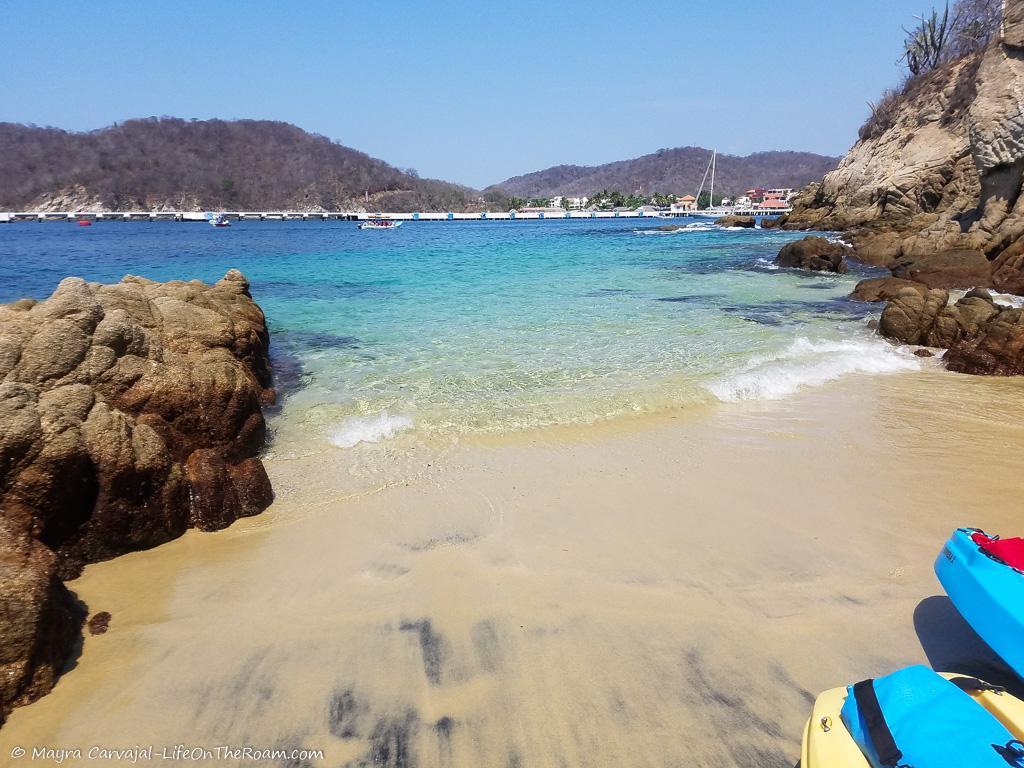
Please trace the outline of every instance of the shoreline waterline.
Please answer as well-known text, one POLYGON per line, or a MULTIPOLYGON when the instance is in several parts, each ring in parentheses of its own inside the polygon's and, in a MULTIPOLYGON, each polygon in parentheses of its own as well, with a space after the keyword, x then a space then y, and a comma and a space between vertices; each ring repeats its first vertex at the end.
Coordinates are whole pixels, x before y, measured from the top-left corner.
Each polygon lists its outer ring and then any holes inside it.
POLYGON ((407 481, 352 498, 343 494, 344 450, 266 462, 279 496, 269 511, 214 534, 192 533, 160 547, 91 566, 70 586, 91 609, 114 615, 108 634, 86 638, 82 655, 50 695, 14 712, 0 734, 3 755, 15 744, 73 746, 157 743, 288 745, 325 749, 329 764, 359 763, 397 739, 416 765, 661 765, 684 759, 695 765, 793 765, 812 692, 923 660, 939 665, 985 653, 943 600, 929 568, 943 539, 956 524, 1007 531, 1014 514, 1001 503, 1019 489, 1017 452, 1024 444, 1024 430, 1004 418, 1024 403, 1021 383, 925 371, 884 376, 853 375, 777 400, 748 401, 612 420, 602 424, 462 439, 440 462, 407 481))

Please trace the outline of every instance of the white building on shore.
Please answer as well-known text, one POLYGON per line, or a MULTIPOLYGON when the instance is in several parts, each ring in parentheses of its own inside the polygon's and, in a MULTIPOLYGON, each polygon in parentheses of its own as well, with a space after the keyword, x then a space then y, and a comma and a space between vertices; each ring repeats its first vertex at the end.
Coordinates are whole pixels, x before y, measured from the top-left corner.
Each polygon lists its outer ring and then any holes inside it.
POLYGON ((673 213, 683 213, 695 211, 697 208, 697 198, 691 195, 686 195, 676 199, 676 200, 670 207, 670 211, 673 213))

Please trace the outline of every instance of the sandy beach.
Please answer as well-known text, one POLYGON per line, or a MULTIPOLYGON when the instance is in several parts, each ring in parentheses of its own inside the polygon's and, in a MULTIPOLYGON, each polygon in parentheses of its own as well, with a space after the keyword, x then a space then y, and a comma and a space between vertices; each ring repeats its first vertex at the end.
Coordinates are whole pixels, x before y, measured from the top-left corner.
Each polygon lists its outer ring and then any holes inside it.
POLYGON ((111 611, 110 632, 86 639, 76 664, 45 699, 15 711, 0 735, 5 760, 15 745, 86 749, 91 746, 238 745, 324 749, 323 765, 445 766, 793 766, 803 724, 816 691, 918 662, 976 671, 993 662, 941 593, 930 566, 943 540, 958 524, 1008 531, 1013 526, 1024 427, 1005 417, 1024 406, 1024 389, 1016 380, 982 380, 938 372, 852 377, 780 401, 701 407, 651 417, 464 442, 413 481, 354 496, 347 490, 345 450, 318 451, 303 459, 267 461, 279 498, 268 512, 215 534, 191 533, 164 546, 88 567, 70 586, 92 611, 111 611))

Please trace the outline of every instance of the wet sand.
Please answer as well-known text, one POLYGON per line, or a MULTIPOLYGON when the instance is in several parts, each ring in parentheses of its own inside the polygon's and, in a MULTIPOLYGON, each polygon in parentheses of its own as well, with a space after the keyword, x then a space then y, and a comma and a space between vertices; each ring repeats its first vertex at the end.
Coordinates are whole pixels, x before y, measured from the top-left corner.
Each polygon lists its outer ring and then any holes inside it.
POLYGON ((269 512, 215 534, 194 533, 154 550, 91 566, 70 586, 91 609, 114 615, 108 634, 87 638, 77 664, 45 699, 16 711, 0 733, 0 762, 14 746, 242 745, 323 749, 328 758, 313 765, 556 767, 561 766, 793 766, 803 725, 815 692, 919 661, 970 672, 996 664, 947 602, 930 568, 943 540, 959 524, 1019 534, 1024 398, 1022 382, 922 373, 879 377, 855 376, 781 401, 715 406, 599 425, 464 442, 408 482, 353 496, 345 469, 351 455, 331 448, 297 459, 267 462, 279 498, 269 512))

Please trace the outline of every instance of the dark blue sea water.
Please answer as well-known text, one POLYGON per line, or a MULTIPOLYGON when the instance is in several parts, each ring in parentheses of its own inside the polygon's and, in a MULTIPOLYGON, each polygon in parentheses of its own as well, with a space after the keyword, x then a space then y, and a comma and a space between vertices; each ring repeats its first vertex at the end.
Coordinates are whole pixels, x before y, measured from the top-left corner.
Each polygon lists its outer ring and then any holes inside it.
POLYGON ((68 274, 108 283, 131 273, 155 279, 217 280, 231 267, 244 271, 269 319, 274 353, 283 370, 300 371, 278 422, 341 447, 395 436, 491 432, 597 419, 718 399, 775 398, 849 373, 898 371, 916 366, 916 360, 873 339, 863 323, 873 308, 844 298, 862 274, 826 275, 776 269, 770 262, 784 242, 800 235, 762 230, 723 230, 706 224, 673 234, 654 233, 655 224, 631 219, 525 222, 408 222, 395 231, 361 232, 353 222, 238 222, 228 229, 174 222, 100 222, 87 229, 64 223, 22 223, 0 226, 0 302, 26 296, 43 299, 68 274))

